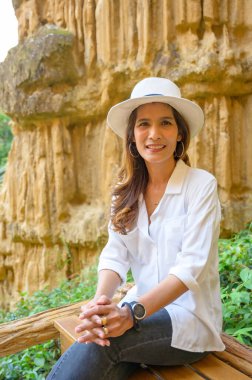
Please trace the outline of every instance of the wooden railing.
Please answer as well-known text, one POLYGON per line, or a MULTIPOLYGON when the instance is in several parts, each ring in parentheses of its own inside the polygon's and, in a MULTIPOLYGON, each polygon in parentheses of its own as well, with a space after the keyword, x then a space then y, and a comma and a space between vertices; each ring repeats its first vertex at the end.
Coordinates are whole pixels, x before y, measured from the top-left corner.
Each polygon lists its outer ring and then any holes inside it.
MULTIPOLYGON (((66 316, 77 315, 80 313, 80 307, 86 303, 82 301, 65 306, 55 308, 38 313, 28 317, 6 323, 0 324, 0 357, 2 357, 19 352, 31 346, 43 343, 49 340, 58 338, 59 334, 54 325, 55 320, 66 316)), ((131 285, 130 285, 118 290, 113 301, 118 302, 125 295, 131 285)))

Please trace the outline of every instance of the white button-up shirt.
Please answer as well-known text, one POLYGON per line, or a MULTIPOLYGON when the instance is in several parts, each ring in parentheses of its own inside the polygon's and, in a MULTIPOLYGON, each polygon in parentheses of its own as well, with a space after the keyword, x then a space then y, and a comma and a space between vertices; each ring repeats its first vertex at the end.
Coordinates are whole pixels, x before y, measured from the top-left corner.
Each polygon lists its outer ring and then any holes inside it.
POLYGON ((130 267, 136 285, 130 290, 122 302, 134 300, 149 291, 170 274, 174 275, 178 278, 187 286, 189 290, 166 307, 171 317, 173 329, 172 346, 181 349, 200 352, 205 351, 221 350, 225 348, 220 337, 222 325, 222 318, 218 269, 218 249, 219 225, 221 214, 217 191, 217 184, 215 178, 209 173, 203 170, 189 167, 183 161, 179 160, 168 182, 164 195, 150 218, 151 224, 149 225, 146 207, 143 195, 139 200, 139 213, 136 225, 126 236, 113 231, 112 226, 109 224, 109 239, 101 254, 98 269, 110 269, 118 273, 124 282, 130 267))

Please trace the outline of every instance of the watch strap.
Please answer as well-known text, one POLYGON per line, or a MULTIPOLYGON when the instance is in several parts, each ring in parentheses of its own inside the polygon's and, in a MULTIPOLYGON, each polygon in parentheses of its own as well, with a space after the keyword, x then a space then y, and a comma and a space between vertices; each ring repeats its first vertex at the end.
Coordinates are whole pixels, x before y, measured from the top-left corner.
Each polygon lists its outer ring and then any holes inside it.
POLYGON ((139 322, 135 317, 134 312, 132 306, 133 303, 133 306, 136 302, 133 301, 132 303, 127 302, 125 302, 120 306, 122 307, 127 306, 129 309, 131 313, 133 320, 133 326, 138 332, 141 328, 139 322))

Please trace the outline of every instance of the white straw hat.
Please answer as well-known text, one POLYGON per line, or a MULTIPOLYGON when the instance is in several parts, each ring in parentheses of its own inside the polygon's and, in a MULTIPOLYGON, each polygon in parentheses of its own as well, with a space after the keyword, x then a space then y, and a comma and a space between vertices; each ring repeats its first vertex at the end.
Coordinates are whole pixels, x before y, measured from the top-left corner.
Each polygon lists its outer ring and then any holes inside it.
POLYGON ((117 104, 110 109, 107 116, 107 122, 109 127, 118 135, 122 138, 125 138, 125 134, 128 123, 129 117, 133 110, 144 104, 155 102, 167 103, 179 112, 189 126, 191 137, 194 137, 200 130, 203 126, 204 122, 204 114, 201 108, 195 103, 187 99, 181 97, 180 89, 171 81, 169 79, 156 77, 149 77, 151 78, 146 78, 137 83, 132 92, 130 99, 117 104))

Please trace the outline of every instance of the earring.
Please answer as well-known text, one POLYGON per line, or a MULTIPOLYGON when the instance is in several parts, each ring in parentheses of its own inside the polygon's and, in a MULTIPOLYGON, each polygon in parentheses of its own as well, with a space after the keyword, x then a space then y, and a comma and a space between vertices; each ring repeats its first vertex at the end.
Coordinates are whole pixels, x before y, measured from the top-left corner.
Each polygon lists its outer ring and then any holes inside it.
POLYGON ((130 142, 128 146, 130 155, 134 158, 138 158, 139 156, 139 154, 137 150, 135 144, 134 146, 132 142, 130 142), (134 153, 133 148, 137 151, 137 155, 135 154, 134 153))
POLYGON ((181 158, 184 154, 184 146, 183 141, 179 141, 178 140, 177 144, 174 154, 175 157, 177 158, 181 158), (177 151, 177 147, 179 142, 182 144, 182 151, 180 155, 178 155, 177 151))

